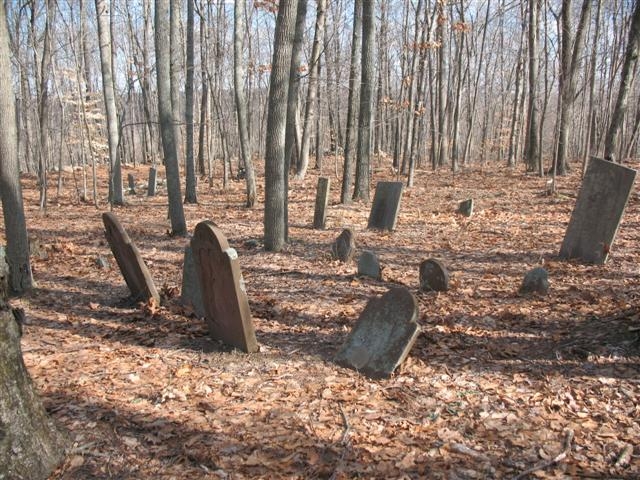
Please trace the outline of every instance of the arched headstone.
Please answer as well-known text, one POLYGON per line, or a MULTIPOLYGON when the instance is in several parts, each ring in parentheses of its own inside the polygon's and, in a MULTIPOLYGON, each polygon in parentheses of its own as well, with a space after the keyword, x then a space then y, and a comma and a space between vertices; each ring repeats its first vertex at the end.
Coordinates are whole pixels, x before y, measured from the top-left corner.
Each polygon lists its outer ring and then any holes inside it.
POLYGON ((364 250, 360 255, 358 261, 358 276, 365 276, 377 279, 381 279, 381 266, 378 258, 376 254, 369 250, 364 250))
POLYGON ((548 293, 549 285, 548 274, 547 270, 541 267, 536 267, 526 273, 521 286, 519 292, 523 294, 532 293, 538 293, 544 295, 548 293))
POLYGON ((332 245, 332 253, 335 258, 343 262, 347 262, 351 260, 355 253, 356 244, 355 243, 355 234, 351 228, 345 228, 332 245))
POLYGON ((443 263, 435 259, 429 259, 424 261, 420 265, 419 273, 420 285, 420 289, 424 291, 447 291, 449 287, 449 274, 443 263))

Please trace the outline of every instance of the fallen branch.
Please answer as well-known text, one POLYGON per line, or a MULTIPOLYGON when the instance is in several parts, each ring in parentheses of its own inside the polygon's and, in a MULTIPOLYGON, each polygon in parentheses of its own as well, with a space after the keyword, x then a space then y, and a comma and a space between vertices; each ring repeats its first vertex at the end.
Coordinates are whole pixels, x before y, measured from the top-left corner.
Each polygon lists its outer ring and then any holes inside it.
POLYGON ((460 443, 449 443, 449 449, 454 452, 464 455, 468 456, 481 461, 486 462, 490 461, 489 457, 484 454, 465 445, 460 443))
POLYGON ((511 480, 519 480, 523 478, 536 471, 545 469, 551 466, 558 464, 566 459, 571 450, 571 444, 573 440, 574 436, 574 431, 570 429, 565 429, 565 436, 563 444, 563 451, 554 458, 544 462, 539 463, 515 476, 511 480))

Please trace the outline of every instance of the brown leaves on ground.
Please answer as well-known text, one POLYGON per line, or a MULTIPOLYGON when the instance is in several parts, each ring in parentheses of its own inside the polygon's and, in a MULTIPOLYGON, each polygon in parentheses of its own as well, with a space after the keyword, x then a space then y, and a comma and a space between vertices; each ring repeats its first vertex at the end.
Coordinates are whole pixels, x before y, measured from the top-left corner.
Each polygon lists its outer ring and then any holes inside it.
MULTIPOLYGON (((115 211, 147 262, 157 286, 162 286, 163 304, 126 305, 127 289, 105 242, 99 210, 75 200, 72 183, 45 216, 38 212, 35 180, 24 181, 30 233, 39 250, 32 261, 38 288, 18 302, 27 311, 23 342, 25 360, 53 417, 70 432, 74 446, 53 479, 115 478, 130 479, 230 478, 515 478, 635 478, 639 476, 640 403, 639 239, 640 201, 634 192, 607 266, 583 265, 556 259, 577 191, 578 175, 559 179, 559 195, 544 196, 545 180, 519 172, 464 172, 452 179, 448 172, 418 172, 416 186, 406 192, 395 233, 366 231, 369 205, 338 206, 339 188, 332 188, 326 231, 312 231, 316 176, 291 183, 290 242, 282 253, 266 253, 262 247, 262 210, 244 208, 244 182, 233 182, 226 192, 200 181, 198 205, 184 205, 190 231, 203 219, 215 220, 238 252, 262 351, 247 356, 209 340, 204 322, 193 317, 193 308, 179 305, 184 239, 167 237, 167 194, 148 199, 144 192, 127 198, 129 205, 115 211), (407 285, 419 298, 422 333, 406 362, 393 379, 373 382, 331 361, 369 298, 385 291, 392 283, 407 285), (346 226, 355 229, 358 248, 376 251, 383 263, 385 282, 356 278, 356 263, 343 264, 331 259, 330 244, 346 226), (418 293, 418 265, 429 257, 439 258, 450 268, 452 289, 445 293, 418 293), (525 272, 541 263, 549 271, 551 287, 548 297, 517 295, 525 272), (454 213, 460 200, 475 198, 475 214, 469 219, 454 213), (109 260, 109 269, 95 264, 99 255, 109 260)), ((146 178, 146 167, 127 170, 146 178)), ((384 172, 375 172, 375 180, 390 180, 384 172)), ((101 189, 107 191, 103 171, 101 189)))

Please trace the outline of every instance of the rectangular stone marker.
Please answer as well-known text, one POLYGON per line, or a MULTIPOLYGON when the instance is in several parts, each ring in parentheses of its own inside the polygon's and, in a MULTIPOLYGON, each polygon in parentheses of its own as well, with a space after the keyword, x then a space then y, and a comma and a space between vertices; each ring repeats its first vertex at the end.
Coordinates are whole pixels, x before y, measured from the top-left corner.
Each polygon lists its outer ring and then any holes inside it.
POLYGON ((314 215, 313 228, 316 229, 324 229, 326 221, 326 208, 328 204, 330 185, 330 179, 327 177, 320 177, 318 181, 314 215))
POLYGON ((134 195, 136 194, 135 187, 135 179, 133 175, 134 174, 129 173, 128 176, 128 182, 129 190, 129 194, 134 195))
POLYGON ((191 246, 200 284, 205 315, 211 337, 249 353, 259 351, 243 278, 241 273, 236 251, 230 248, 226 238, 219 228, 211 222, 205 221, 197 225, 191 242, 191 246))
POLYGON ((403 287, 393 287, 381 297, 372 298, 367 304, 348 337, 335 359, 336 363, 357 370, 371 378, 388 378, 395 370, 407 357, 420 331, 420 327, 417 323, 418 315, 418 306, 416 298, 409 290, 403 287))
POLYGON ((157 171, 156 167, 151 167, 149 171, 148 186, 148 196, 151 197, 156 195, 157 179, 157 171))
POLYGON ((379 182, 376 187, 372 206, 368 222, 368 229, 394 230, 395 228, 399 211, 403 188, 403 182, 379 182))
POLYGON ((193 256, 193 252, 191 246, 187 245, 184 252, 183 275, 181 291, 181 300, 183 304, 191 307, 198 318, 205 318, 205 312, 203 304, 200 284, 193 256))
POLYGON ((561 258, 570 259, 575 258, 587 263, 604 264, 606 261, 611 247, 613 243, 634 183, 637 171, 593 156, 589 162, 583 181, 559 254, 561 258))
POLYGON ((102 216, 105 229, 105 234, 113 254, 128 287, 131 293, 131 299, 134 301, 147 301, 152 298, 160 305, 160 297, 155 287, 152 277, 137 248, 131 241, 128 235, 116 217, 116 216, 109 212, 105 212, 102 216))

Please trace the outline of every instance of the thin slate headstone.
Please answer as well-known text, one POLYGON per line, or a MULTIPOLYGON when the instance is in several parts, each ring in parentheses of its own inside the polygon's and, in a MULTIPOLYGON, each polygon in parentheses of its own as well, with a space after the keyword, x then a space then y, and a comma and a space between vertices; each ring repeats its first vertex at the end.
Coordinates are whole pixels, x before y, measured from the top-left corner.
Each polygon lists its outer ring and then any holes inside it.
POLYGON ((336 364, 355 369, 372 378, 388 378, 407 357, 420 331, 417 321, 418 317, 418 304, 416 298, 405 287, 393 287, 381 297, 372 298, 367 304, 348 337, 335 358, 336 364))
POLYGON ((369 250, 364 250, 360 255, 358 261, 358 276, 365 276, 377 279, 381 279, 381 266, 378 258, 376 254, 369 250))
POLYGON ((471 217, 473 213, 474 202, 473 199, 468 199, 461 202, 460 203, 458 209, 458 213, 459 213, 467 217, 471 217))
POLYGON ((157 171, 156 167, 150 167, 149 171, 148 184, 148 196, 151 197, 156 195, 157 181, 157 171))
POLYGON ((209 221, 204 221, 197 225, 191 242, 191 246, 198 276, 202 291, 202 297, 206 320, 209 328, 210 335, 214 338, 248 353, 257 351, 258 347, 243 278, 241 273, 236 250, 230 248, 226 238, 219 228, 209 221))
POLYGON ((549 287, 548 272, 543 267, 536 267, 526 273, 519 291, 521 294, 534 293, 538 293, 544 295, 548 293, 549 287))
POLYGON ((424 291, 447 291, 449 287, 449 274, 443 263, 435 259, 429 259, 421 262, 419 269, 419 273, 420 289, 424 291))
POLYGON ((335 258, 343 262, 347 262, 351 260, 355 254, 356 245, 355 242, 355 234, 351 228, 345 228, 332 245, 332 253, 335 258))
POLYGON ((102 216, 105 229, 105 235, 118 265, 128 287, 131 293, 131 299, 134 301, 146 301, 152 298, 160 305, 160 298, 153 281, 152 277, 137 248, 131 241, 128 235, 114 214, 110 212, 105 212, 102 216))
POLYGON ((330 179, 327 177, 320 177, 318 180, 314 214, 313 229, 324 229, 326 221, 326 208, 328 204, 330 185, 330 179))
POLYGON ((128 182, 129 190, 129 194, 134 195, 136 194, 135 187, 135 179, 133 175, 134 174, 129 173, 128 176, 128 182))
POLYGON ((187 305, 192 307, 195 314, 200 318, 205 318, 205 311, 202 298, 202 292, 193 255, 193 251, 190 245, 186 245, 184 252, 183 273, 181 292, 181 300, 184 305, 187 305))
POLYGON ((368 221, 368 229, 394 230, 396 226, 401 200, 403 189, 403 182, 379 182, 376 187, 373 202, 368 221))
POLYGON ((583 181, 560 251, 559 257, 567 259, 578 259, 588 263, 601 264, 605 263, 614 240, 627 204, 638 171, 595 157, 591 157, 583 181))

